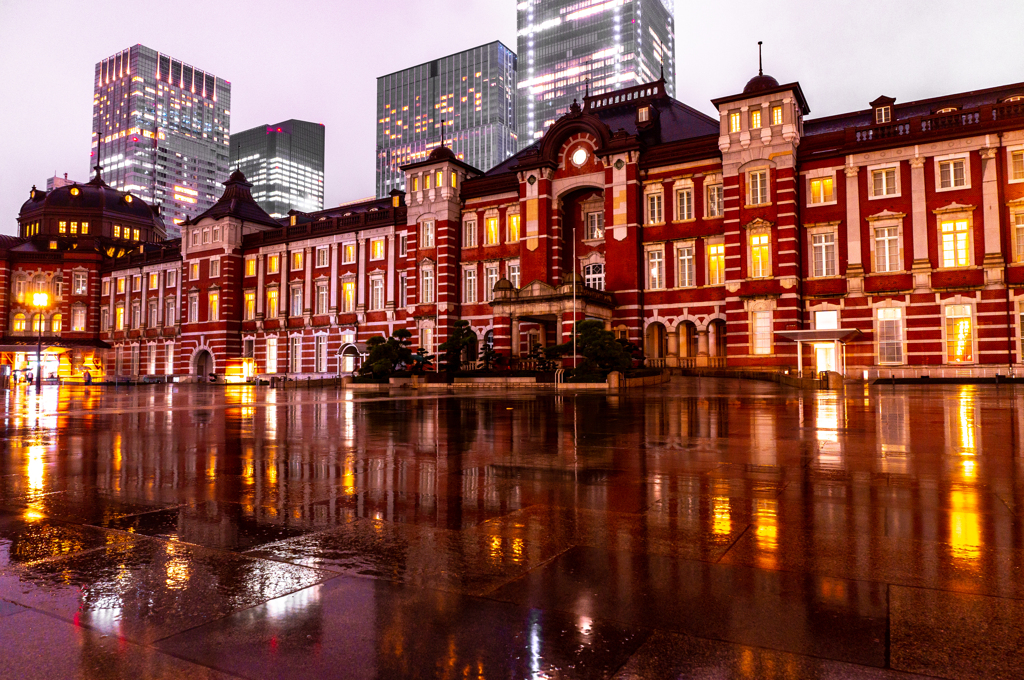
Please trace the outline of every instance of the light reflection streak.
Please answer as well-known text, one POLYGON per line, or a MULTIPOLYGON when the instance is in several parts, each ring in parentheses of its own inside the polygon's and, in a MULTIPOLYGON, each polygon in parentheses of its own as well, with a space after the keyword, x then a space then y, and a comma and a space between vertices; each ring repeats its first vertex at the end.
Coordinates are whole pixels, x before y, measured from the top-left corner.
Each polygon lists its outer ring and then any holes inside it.
POLYGON ((40 492, 44 489, 45 473, 45 464, 44 460, 45 450, 45 446, 38 445, 29 446, 26 467, 27 482, 30 491, 35 492, 40 492))

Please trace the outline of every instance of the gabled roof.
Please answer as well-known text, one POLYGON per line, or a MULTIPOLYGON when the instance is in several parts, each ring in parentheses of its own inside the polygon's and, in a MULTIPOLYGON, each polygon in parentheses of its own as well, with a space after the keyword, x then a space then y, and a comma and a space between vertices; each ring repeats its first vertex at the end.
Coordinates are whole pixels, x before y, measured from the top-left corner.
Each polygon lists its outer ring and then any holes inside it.
POLYGON ((226 217, 234 217, 243 221, 262 225, 273 228, 281 227, 281 222, 275 220, 258 205, 252 197, 251 190, 252 184, 247 182, 244 174, 237 169, 224 184, 225 190, 218 202, 209 209, 196 217, 184 222, 182 226, 198 224, 202 220, 208 218, 216 220, 226 217))

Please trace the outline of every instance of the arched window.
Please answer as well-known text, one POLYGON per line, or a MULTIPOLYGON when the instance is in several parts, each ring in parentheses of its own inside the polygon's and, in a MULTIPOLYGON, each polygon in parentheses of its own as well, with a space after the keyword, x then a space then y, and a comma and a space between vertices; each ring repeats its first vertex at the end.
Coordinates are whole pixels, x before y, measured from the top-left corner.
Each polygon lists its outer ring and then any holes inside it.
POLYGON ((33 293, 40 293, 47 292, 46 281, 45 277, 42 275, 36 275, 33 280, 33 293))
POLYGON ((19 313, 14 316, 13 323, 13 330, 16 332, 24 332, 26 329, 26 317, 24 313, 19 313))
POLYGON ((61 332, 62 328, 62 315, 58 313, 53 315, 51 319, 51 330, 53 333, 57 333, 61 332))
POLYGON ((34 313, 33 315, 32 328, 33 333, 39 333, 45 326, 45 315, 41 313, 34 313))
POLYGON ((605 288, 605 279, 604 264, 600 263, 587 265, 584 269, 584 276, 585 286, 594 289, 603 291, 605 288))
POLYGON ((484 347, 489 348, 493 348, 494 344, 494 330, 490 330, 485 333, 484 338, 484 347))

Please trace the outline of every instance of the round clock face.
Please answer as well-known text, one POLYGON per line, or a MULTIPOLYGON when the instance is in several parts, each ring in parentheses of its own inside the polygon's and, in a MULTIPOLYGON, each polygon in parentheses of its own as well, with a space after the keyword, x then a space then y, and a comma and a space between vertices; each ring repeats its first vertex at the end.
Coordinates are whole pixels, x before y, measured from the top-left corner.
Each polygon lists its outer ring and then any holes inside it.
POLYGON ((571 157, 572 163, 578 167, 583 165, 587 160, 589 155, 586 149, 582 147, 578 147, 573 153, 571 157))
POLYGON ((132 201, 133 200, 131 195, 127 195, 125 198, 126 203, 131 203, 132 201))
POLYGON ((70 192, 72 196, 76 196, 80 193, 78 189, 76 188, 72 188, 70 192))

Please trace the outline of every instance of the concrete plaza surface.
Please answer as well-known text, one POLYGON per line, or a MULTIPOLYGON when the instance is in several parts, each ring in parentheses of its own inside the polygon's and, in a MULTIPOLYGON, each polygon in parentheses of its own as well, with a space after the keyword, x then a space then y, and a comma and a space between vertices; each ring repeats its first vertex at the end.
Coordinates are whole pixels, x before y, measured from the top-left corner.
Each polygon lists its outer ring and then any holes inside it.
POLYGON ((669 384, 619 394, 529 391, 357 394, 338 388, 276 390, 246 386, 57 387, 6 392, 0 473, 0 678, 61 678, 1024 678, 1024 389, 1011 386, 851 387, 843 394, 724 379, 676 378, 669 384))

